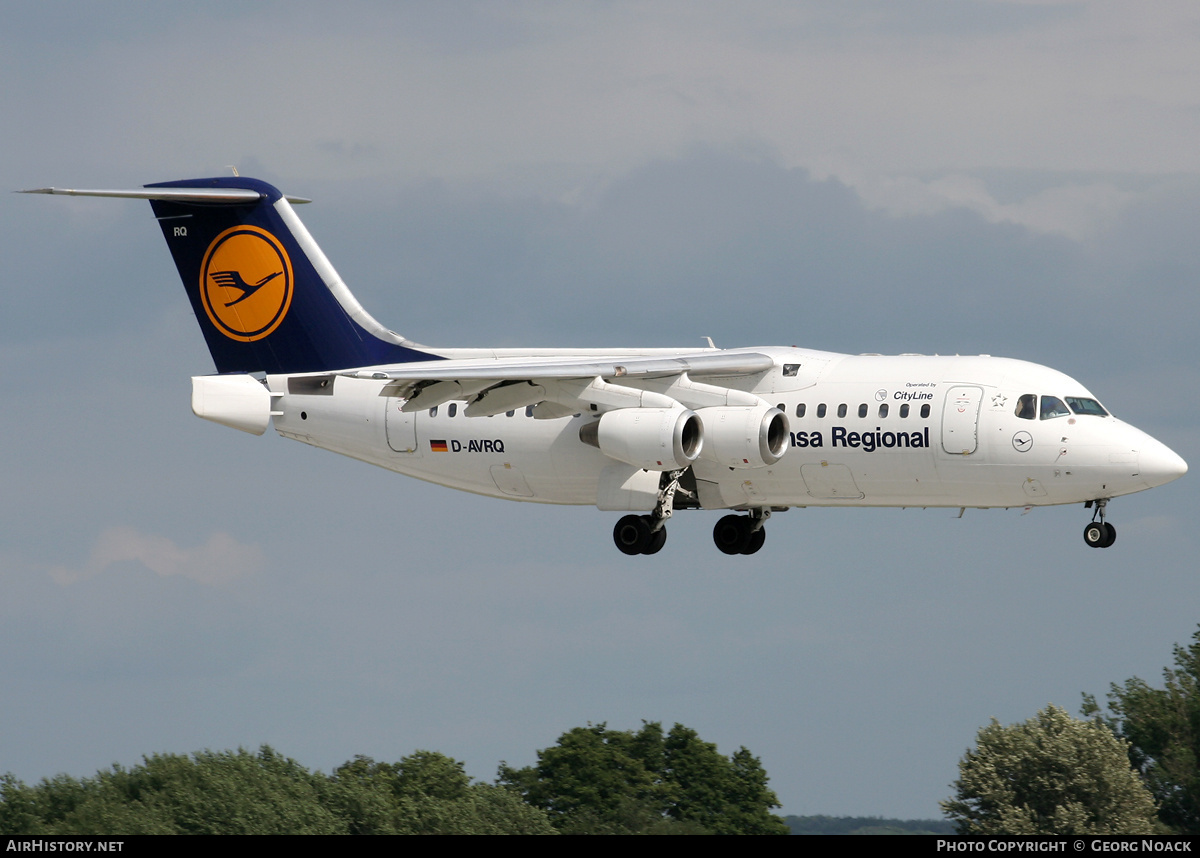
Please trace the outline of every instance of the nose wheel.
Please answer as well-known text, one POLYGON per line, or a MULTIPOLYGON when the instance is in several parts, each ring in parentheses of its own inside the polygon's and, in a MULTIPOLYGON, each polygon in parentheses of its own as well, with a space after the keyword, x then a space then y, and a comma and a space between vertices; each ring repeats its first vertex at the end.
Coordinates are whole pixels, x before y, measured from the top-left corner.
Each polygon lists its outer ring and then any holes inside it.
POLYGON ((760 550, 765 542, 765 521, 770 515, 770 510, 758 510, 746 516, 732 515, 725 516, 718 521, 713 532, 714 543, 721 552, 728 555, 751 555, 760 550))
POLYGON ((1096 508, 1092 520, 1084 529, 1084 541, 1089 547, 1100 548, 1110 547, 1116 540, 1116 528, 1105 520, 1105 510, 1107 503, 1107 499, 1101 499, 1087 504, 1096 508))
POLYGON ((1084 540, 1090 547, 1107 548, 1115 542, 1116 536, 1116 531, 1114 526, 1106 522, 1091 522, 1084 528, 1084 540))

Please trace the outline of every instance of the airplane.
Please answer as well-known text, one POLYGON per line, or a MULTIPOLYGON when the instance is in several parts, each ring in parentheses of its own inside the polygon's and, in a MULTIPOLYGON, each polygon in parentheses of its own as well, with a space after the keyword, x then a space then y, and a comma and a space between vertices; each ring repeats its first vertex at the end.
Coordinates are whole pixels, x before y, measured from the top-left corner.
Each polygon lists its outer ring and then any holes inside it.
POLYGON ((380 325, 356 300, 298 217, 292 204, 307 203, 262 181, 236 176, 155 183, 133 190, 33 189, 23 193, 146 199, 153 208, 218 371, 192 378, 192 410, 200 418, 260 436, 272 425, 279 435, 451 488, 508 500, 593 506, 624 514, 614 526, 613 541, 624 555, 654 555, 665 546, 667 524, 676 509, 726 510, 713 529, 714 543, 726 555, 752 555, 762 548, 771 514, 795 507, 920 507, 1019 508, 1081 503, 1092 512, 1083 534, 1087 546, 1107 549, 1117 536, 1105 513, 1110 499, 1166 484, 1187 473, 1186 462, 1161 442, 1111 415, 1082 384, 1062 373, 1033 363, 991 356, 853 355, 787 347, 672 349, 544 349, 436 348, 418 344, 380 325))

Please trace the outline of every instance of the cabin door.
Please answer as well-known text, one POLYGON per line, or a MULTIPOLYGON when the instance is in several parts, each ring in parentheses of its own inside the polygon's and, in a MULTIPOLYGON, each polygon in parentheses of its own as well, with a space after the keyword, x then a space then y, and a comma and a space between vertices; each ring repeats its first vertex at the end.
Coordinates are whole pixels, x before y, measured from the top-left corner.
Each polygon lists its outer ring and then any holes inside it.
POLYGON ((983 392, 982 388, 973 386, 955 386, 947 391, 944 405, 942 423, 942 447, 945 452, 952 455, 971 455, 978 449, 978 421, 983 392))

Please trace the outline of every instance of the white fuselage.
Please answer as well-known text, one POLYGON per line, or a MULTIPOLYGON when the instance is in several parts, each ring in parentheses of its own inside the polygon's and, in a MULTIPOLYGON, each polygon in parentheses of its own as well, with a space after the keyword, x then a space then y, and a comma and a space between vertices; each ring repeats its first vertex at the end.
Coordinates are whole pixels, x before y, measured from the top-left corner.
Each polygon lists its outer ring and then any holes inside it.
MULTIPOLYGON (((1095 399, 1082 385, 1062 373, 1029 362, 993 357, 853 356, 791 348, 757 348, 775 360, 775 368, 759 374, 703 379, 708 383, 754 394, 786 413, 791 428, 784 456, 771 465, 735 468, 700 458, 692 466, 705 508, 759 508, 801 506, 898 506, 1013 507, 1076 503, 1137 492, 1172 480, 1187 469, 1181 459, 1157 440, 1112 416, 1082 413, 1018 415, 1022 396, 1095 399)), ((542 503, 595 505, 600 477, 613 460, 580 439, 580 426, 595 419, 586 413, 552 419, 535 419, 526 408, 486 417, 465 417, 464 400, 406 414, 403 400, 383 395, 387 381, 336 375, 325 388, 289 384, 290 376, 267 376, 268 388, 276 395, 274 425, 279 434, 433 483, 495 497, 542 503)), ((509 359, 525 356, 587 357, 587 352, 454 350, 441 353, 452 359, 509 359)), ((606 351, 602 354, 635 357, 679 354, 675 351, 606 351)), ((628 380, 628 386, 655 389, 653 380, 628 380)))

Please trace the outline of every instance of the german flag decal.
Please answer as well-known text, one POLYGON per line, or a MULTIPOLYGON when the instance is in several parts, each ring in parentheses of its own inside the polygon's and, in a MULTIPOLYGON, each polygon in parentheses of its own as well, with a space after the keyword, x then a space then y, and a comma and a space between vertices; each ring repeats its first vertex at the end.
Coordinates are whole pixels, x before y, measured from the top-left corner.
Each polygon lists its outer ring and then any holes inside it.
POLYGON ((448 448, 446 440, 434 440, 430 439, 430 446, 431 452, 448 452, 448 448))

